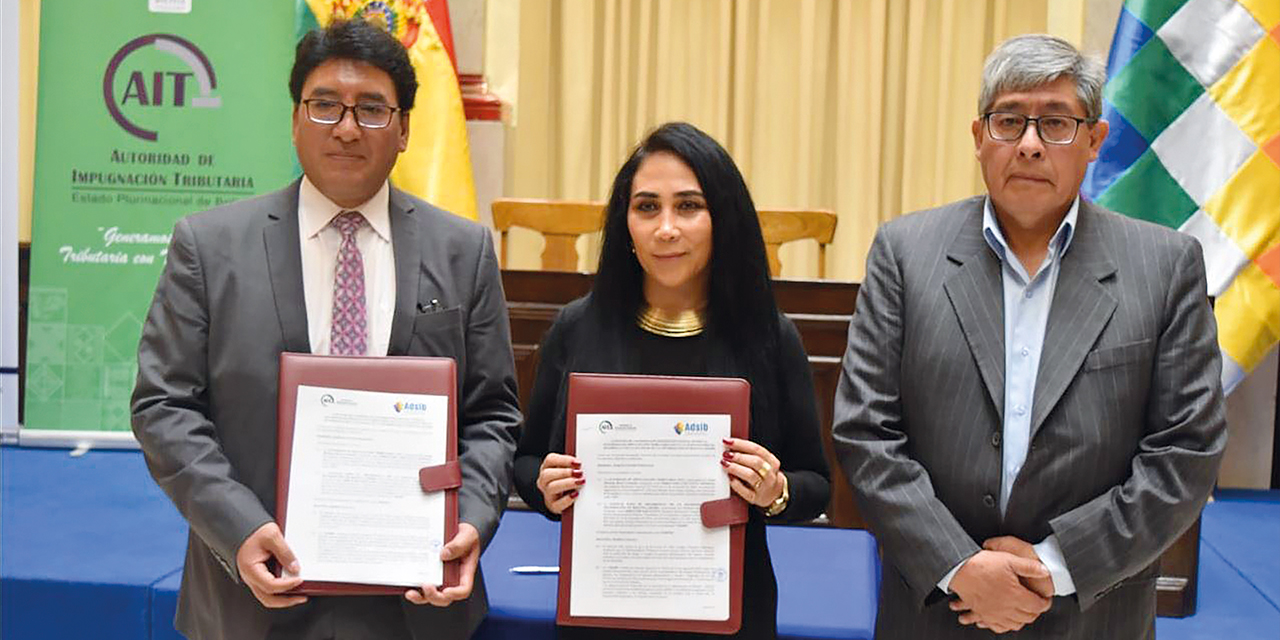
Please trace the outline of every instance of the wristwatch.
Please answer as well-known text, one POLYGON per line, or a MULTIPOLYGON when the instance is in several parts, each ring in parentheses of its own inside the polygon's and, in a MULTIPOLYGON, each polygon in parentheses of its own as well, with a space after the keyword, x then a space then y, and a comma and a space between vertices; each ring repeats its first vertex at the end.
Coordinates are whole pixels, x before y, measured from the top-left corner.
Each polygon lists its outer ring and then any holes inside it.
POLYGON ((789 500, 789 483, 786 475, 779 470, 779 474, 782 480, 782 492, 779 497, 772 502, 765 510, 766 517, 774 517, 780 514, 787 508, 789 500))

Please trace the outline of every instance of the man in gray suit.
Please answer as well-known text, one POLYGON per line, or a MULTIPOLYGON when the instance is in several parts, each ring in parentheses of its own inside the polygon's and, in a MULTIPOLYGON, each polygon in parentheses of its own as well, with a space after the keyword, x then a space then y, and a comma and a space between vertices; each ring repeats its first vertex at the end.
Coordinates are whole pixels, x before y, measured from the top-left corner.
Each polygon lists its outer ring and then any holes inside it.
POLYGON ((132 405, 132 423, 153 476, 188 521, 191 528, 176 624, 192 640, 277 638, 408 639, 469 637, 486 613, 487 603, 477 558, 496 530, 508 495, 519 415, 505 301, 489 231, 388 186, 388 175, 405 144, 417 81, 404 47, 386 32, 363 22, 348 22, 306 35, 299 44, 290 82, 293 101, 293 137, 304 176, 283 190, 193 215, 177 223, 139 348, 139 374, 132 405), (297 565, 275 521, 277 365, 280 352, 453 357, 458 364, 458 448, 463 480, 459 495, 459 534, 442 549, 442 558, 462 560, 462 581, 457 587, 409 589, 403 597, 306 597, 284 595, 299 579, 273 577, 268 564, 297 565))
POLYGON ((1060 38, 1030 34, 1002 43, 987 59, 973 135, 988 194, 902 217, 882 226, 874 240, 851 326, 835 408, 834 440, 843 467, 885 554, 877 630, 879 639, 978 638, 1014 630, 1028 638, 1153 638, 1158 556, 1196 519, 1214 483, 1226 437, 1215 323, 1208 303, 1201 247, 1189 236, 1112 213, 1080 199, 1078 191, 1089 162, 1095 159, 1109 127, 1100 117, 1104 70, 1060 38))

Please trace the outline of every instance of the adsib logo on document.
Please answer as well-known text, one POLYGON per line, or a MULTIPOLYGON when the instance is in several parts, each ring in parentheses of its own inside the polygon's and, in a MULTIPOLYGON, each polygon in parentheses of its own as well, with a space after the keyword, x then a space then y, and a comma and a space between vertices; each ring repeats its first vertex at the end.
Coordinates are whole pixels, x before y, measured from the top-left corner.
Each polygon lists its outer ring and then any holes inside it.
POLYGON ((393 407, 396 413, 421 413, 427 411, 427 407, 425 403, 404 402, 403 401, 394 403, 393 407))
POLYGON ((704 433, 709 431, 709 424, 701 422, 690 422, 678 421, 673 428, 676 434, 681 435, 687 432, 694 433, 704 433))

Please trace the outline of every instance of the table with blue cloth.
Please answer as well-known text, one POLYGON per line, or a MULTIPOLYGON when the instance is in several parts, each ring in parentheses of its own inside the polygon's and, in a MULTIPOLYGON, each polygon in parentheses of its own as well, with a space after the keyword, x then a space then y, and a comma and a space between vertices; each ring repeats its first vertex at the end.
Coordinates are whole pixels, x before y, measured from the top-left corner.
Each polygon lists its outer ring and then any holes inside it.
MULTIPOLYGON (((812 527, 769 526, 767 536, 779 590, 778 629, 781 638, 872 638, 878 589, 878 558, 874 539, 867 531, 812 527)), ((490 596, 490 613, 477 634, 477 638, 553 638, 558 576, 551 574, 513 574, 511 567, 529 565, 545 566, 558 564, 560 525, 531 512, 508 512, 488 550, 480 558, 490 596)))
MULTIPOLYGON (((0 502, 0 636, 7 640, 62 638, 150 640, 181 638, 172 627, 188 527, 150 478, 138 451, 95 451, 74 458, 65 450, 3 448, 0 455, 3 485, 0 502)), ((786 638, 872 638, 879 567, 873 538, 864 531, 803 527, 769 527, 768 535, 779 586, 779 632, 786 638)), ((559 545, 559 525, 531 512, 508 512, 482 560, 490 599, 490 614, 475 637, 481 639, 554 637, 556 575, 515 575, 508 570, 515 565, 556 565, 559 545)))
MULTIPOLYGON (((174 640, 181 637, 172 628, 187 526, 150 478, 137 451, 88 453, 74 458, 67 451, 4 447, 0 454, 0 633, 3 640, 70 639, 174 640)), ((1274 640, 1280 627, 1280 555, 1275 552, 1280 535, 1280 491, 1219 490, 1203 514, 1198 612, 1189 618, 1156 620, 1160 640, 1274 640)), ((779 586, 779 632, 785 638, 872 638, 878 570, 874 542, 867 532, 806 527, 769 527, 768 535, 779 586)), ((509 512, 482 559, 492 607, 477 639, 552 637, 555 606, 556 576, 511 574, 509 568, 518 565, 553 565, 557 561, 558 525, 529 512, 509 512)))
POLYGON ((147 473, 139 452, 93 452, 72 458, 67 450, 25 449, 4 446, 0 454, 0 636, 6 640, 67 639, 108 639, 151 640, 156 630, 168 629, 168 637, 179 637, 172 630, 172 616, 158 628, 153 622, 153 600, 157 584, 181 573, 188 526, 147 473))

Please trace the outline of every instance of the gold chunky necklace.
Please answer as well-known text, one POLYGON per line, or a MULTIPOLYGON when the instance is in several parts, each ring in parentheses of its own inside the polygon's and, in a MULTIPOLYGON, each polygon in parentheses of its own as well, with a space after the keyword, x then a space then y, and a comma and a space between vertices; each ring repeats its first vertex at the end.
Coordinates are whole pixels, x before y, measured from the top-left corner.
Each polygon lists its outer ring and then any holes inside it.
POLYGON ((701 310, 686 310, 681 312, 673 318, 665 315, 654 307, 646 305, 637 318, 637 323, 640 328, 648 332, 665 337, 689 337, 698 335, 703 331, 704 321, 701 310))

